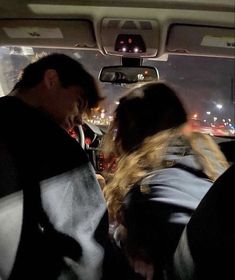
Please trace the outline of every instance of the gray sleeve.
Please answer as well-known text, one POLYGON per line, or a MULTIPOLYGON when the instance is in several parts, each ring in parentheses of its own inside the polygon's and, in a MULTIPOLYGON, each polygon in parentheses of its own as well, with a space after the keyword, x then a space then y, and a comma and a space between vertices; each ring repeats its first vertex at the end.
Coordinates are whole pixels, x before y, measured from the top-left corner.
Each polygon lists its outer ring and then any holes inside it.
POLYGON ((67 263, 78 277, 79 279, 96 280, 101 278, 102 270, 101 272, 102 266, 104 251, 100 244, 94 239, 94 234, 106 210, 106 206, 102 192, 96 179, 94 171, 90 163, 86 163, 80 167, 54 177, 42 181, 40 185, 41 187, 42 205, 51 222, 57 230, 72 237, 79 243, 82 248, 82 257, 78 262, 74 262, 73 260, 66 258, 67 263))

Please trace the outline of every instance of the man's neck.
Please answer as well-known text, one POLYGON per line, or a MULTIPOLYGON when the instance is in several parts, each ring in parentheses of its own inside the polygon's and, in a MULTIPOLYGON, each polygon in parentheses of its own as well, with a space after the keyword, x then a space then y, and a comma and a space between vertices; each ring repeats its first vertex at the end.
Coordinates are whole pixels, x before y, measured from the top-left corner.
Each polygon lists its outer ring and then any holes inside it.
POLYGON ((40 106, 40 97, 36 90, 35 89, 31 89, 23 90, 16 89, 12 91, 7 95, 10 96, 14 96, 18 98, 28 105, 34 107, 39 108, 40 106))

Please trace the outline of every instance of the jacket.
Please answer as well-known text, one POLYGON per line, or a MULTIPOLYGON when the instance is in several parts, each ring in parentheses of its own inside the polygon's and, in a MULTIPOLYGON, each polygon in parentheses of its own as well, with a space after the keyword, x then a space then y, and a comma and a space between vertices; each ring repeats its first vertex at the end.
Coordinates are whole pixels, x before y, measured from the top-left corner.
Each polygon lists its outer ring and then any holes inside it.
MULTIPOLYGON (((133 256, 138 256, 147 261, 153 262, 158 271, 156 277, 162 277, 162 272, 167 263, 171 262, 172 257, 184 228, 196 208, 201 200, 210 188, 213 182, 204 173, 201 165, 193 151, 185 142, 183 139, 179 138, 174 141, 167 151, 163 161, 165 167, 157 170, 153 170, 133 186, 124 199, 123 210, 125 225, 127 232, 126 248, 129 254, 133 256)), ((208 157, 214 157, 208 150, 204 150, 208 157)), ((221 173, 225 170, 218 164, 218 172, 221 173)))
POLYGON ((1 97, 0 102, 0 223, 0 279, 78 279, 95 280, 104 278, 104 262, 108 240, 108 221, 106 205, 101 191, 95 176, 95 172, 86 155, 78 143, 73 139, 48 116, 39 110, 27 105, 15 97, 1 97))

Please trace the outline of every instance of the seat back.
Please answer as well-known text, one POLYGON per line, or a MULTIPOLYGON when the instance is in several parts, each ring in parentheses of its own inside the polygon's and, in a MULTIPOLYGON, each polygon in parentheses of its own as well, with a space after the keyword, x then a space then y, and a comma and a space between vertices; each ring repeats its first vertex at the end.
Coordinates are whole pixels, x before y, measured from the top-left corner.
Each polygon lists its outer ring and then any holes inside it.
POLYGON ((184 231, 182 235, 174 256, 174 267, 178 279, 185 280, 193 280, 197 279, 202 280, 207 279, 235 279, 235 260, 234 256, 235 252, 235 171, 235 165, 232 165, 226 172, 219 177, 205 196, 195 211, 184 231))

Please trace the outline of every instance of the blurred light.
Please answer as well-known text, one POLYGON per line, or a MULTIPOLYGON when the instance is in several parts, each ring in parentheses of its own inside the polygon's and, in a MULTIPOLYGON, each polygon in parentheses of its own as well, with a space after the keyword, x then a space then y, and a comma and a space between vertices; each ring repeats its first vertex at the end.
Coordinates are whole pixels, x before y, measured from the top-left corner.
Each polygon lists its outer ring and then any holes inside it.
POLYGON ((209 115, 212 113, 209 111, 206 112, 208 116, 209 115))
POLYGON ((199 114, 194 114, 193 117, 195 119, 197 119, 198 115, 199 114))
POLYGON ((115 101, 115 104, 118 105, 121 103, 119 101, 115 101))
POLYGON ((228 121, 231 122, 231 119, 229 117, 228 121))
POLYGON ((32 47, 22 47, 21 46, 23 55, 27 56, 28 55, 34 55, 34 51, 32 47))
POLYGON ((90 109, 94 111, 95 111, 95 112, 100 110, 100 107, 98 105, 97 107, 90 109))
POLYGON ((203 121, 206 122, 206 120, 203 121))
POLYGON ((144 75, 142 74, 138 74, 137 77, 139 81, 143 81, 144 79, 144 75))
POLYGON ((135 53, 138 53, 139 52, 139 48, 135 47, 134 50, 135 53))
POLYGON ((215 117, 213 118, 215 122, 218 118, 216 117, 215 117))
POLYGON ((123 52, 126 52, 127 50, 126 46, 125 48, 124 46, 122 49, 123 52))
POLYGON ((225 119, 224 119, 221 121, 225 122, 225 119))
POLYGON ((216 106, 219 110, 222 109, 223 105, 222 107, 222 104, 216 104, 216 106))
POLYGON ((148 73, 147 69, 145 72, 144 70, 144 74, 147 75, 148 73))

